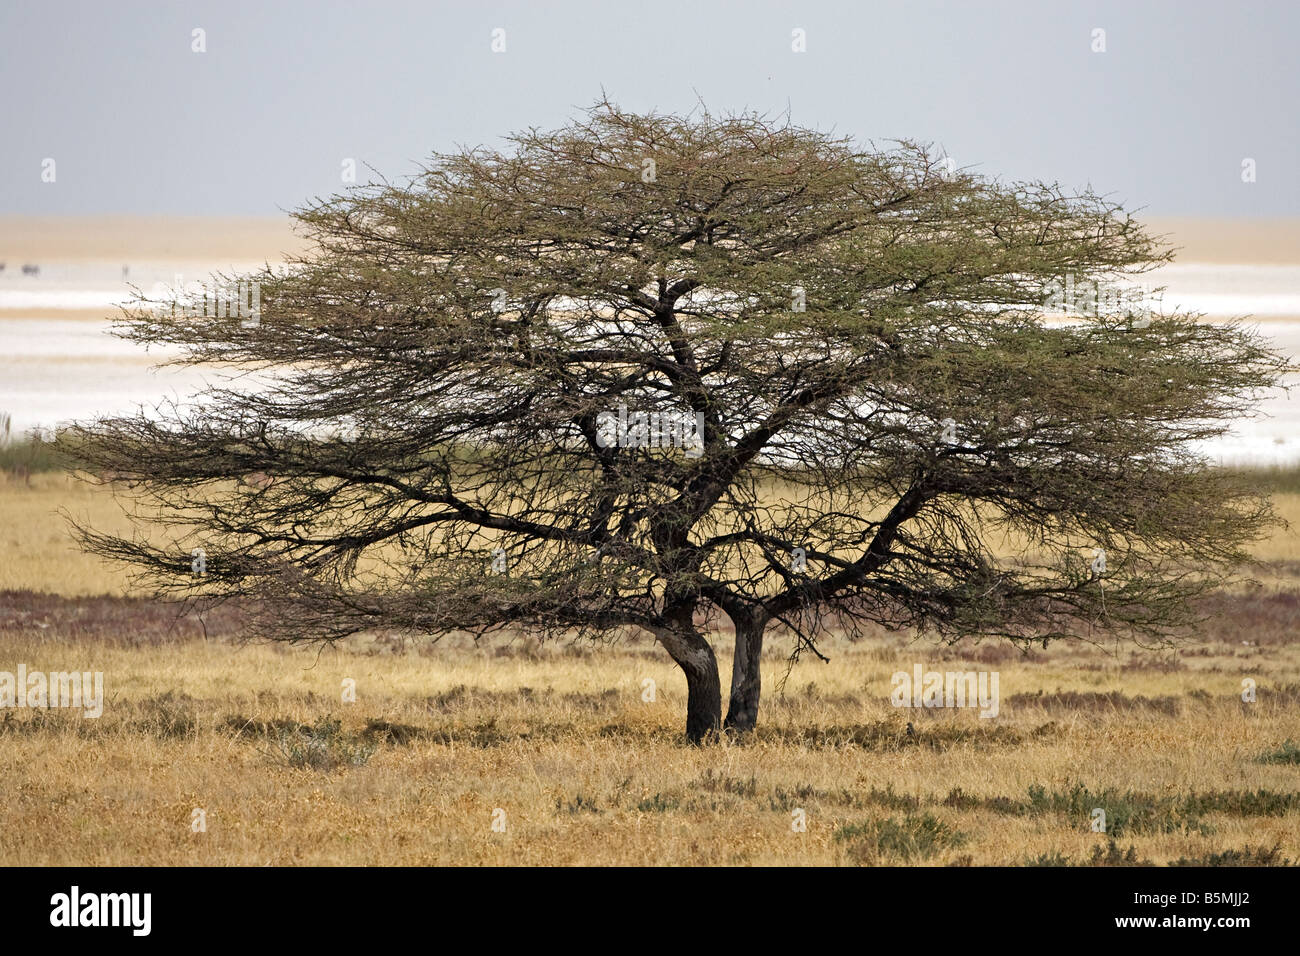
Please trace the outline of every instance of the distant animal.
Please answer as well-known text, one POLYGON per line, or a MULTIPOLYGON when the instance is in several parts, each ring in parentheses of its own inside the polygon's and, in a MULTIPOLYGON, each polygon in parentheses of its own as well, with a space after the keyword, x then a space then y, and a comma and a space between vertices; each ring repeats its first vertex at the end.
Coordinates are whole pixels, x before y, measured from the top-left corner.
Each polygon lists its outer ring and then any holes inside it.
POLYGON ((272 483, 273 479, 264 472, 258 471, 243 476, 240 483, 247 486, 258 489, 262 489, 267 487, 272 483))
POLYGON ((40 271, 39 266, 34 264, 24 264, 21 271, 23 275, 38 276, 40 271))
POLYGON ((912 723, 908 722, 906 726, 906 735, 909 737, 915 737, 915 732, 914 727, 912 723))

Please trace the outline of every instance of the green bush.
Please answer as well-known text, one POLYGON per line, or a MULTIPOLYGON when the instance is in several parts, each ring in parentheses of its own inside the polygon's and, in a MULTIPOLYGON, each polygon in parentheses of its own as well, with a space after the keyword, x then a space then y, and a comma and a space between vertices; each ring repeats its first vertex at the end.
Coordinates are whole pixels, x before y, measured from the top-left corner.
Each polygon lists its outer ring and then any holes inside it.
POLYGON ((900 821, 893 817, 840 827, 834 835, 836 842, 846 844, 846 851, 852 860, 860 864, 871 865, 885 858, 900 858, 905 861, 929 859, 941 851, 962 845, 968 836, 928 813, 922 815, 907 815, 900 821))
POLYGON ((293 731, 281 730, 277 741, 279 754, 290 767, 327 770, 344 767, 365 765, 375 751, 375 745, 359 738, 346 735, 342 732, 340 719, 335 718, 321 718, 313 726, 304 725, 293 731))

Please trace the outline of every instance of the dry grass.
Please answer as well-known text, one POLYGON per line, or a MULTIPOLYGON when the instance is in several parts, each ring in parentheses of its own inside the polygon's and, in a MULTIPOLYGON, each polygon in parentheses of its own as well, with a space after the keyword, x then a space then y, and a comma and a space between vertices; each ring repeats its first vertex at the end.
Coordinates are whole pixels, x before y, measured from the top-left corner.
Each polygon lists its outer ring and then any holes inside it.
MULTIPOLYGON (((780 645, 765 660, 765 700, 759 731, 747 742, 700 749, 681 743, 685 684, 665 654, 648 640, 598 648, 529 642, 410 644, 377 637, 326 650, 235 642, 235 615, 198 620, 136 600, 74 596, 126 592, 123 580, 73 550, 56 510, 62 507, 106 524, 118 519, 104 492, 38 474, 31 482, 0 484, 0 670, 102 670, 107 698, 102 718, 82 719, 77 711, 16 709, 0 712, 0 862, 11 864, 872 864, 1005 864, 1099 860, 1173 862, 1300 859, 1300 766, 1290 757, 1300 736, 1299 589, 1287 562, 1300 561, 1293 537, 1268 543, 1271 583, 1264 592, 1223 595, 1205 606, 1212 619, 1197 641, 1176 652, 1121 645, 1062 644, 1027 656, 997 643, 954 649, 891 634, 831 648, 831 664, 801 663, 788 673, 780 645), (889 706, 890 675, 919 663, 936 670, 997 670, 1002 712, 992 721, 952 709, 905 711, 889 706), (1110 834, 1089 830, 1091 807, 1107 809, 1110 834), (1258 682, 1258 702, 1240 702, 1242 678, 1258 682), (206 810, 207 831, 191 832, 193 809, 206 810), (341 702, 343 680, 356 681, 357 702, 341 702), (645 679, 656 681, 656 701, 641 700, 645 679), (807 832, 791 830, 796 809, 806 813, 807 832), (505 833, 491 829, 497 808, 505 811, 505 833)), ((727 680, 728 636, 716 635, 727 680)), ((1300 513, 1300 496, 1289 496, 1282 507, 1300 513)))
POLYGON ((107 594, 121 595, 129 592, 127 573, 81 551, 71 538, 64 513, 95 527, 124 533, 130 526, 108 488, 81 482, 62 472, 41 472, 22 477, 0 471, 0 590, 32 590, 72 596, 107 594))

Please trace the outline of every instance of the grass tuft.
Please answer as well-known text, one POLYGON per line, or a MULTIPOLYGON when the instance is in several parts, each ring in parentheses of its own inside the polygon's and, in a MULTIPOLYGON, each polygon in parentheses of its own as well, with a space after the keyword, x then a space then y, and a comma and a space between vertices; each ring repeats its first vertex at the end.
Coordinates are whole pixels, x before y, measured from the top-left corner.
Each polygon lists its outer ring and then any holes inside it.
POLYGON ((288 766, 296 769, 333 770, 338 768, 364 766, 377 749, 373 743, 358 737, 344 734, 339 718, 321 717, 312 726, 300 725, 295 731, 281 730, 276 739, 275 754, 288 766))
POLYGON ((906 815, 900 820, 892 817, 839 827, 835 832, 834 839, 844 845, 848 858, 861 865, 873 865, 892 859, 908 862, 926 860, 948 849, 960 846, 967 841, 967 835, 928 813, 921 815, 906 815))

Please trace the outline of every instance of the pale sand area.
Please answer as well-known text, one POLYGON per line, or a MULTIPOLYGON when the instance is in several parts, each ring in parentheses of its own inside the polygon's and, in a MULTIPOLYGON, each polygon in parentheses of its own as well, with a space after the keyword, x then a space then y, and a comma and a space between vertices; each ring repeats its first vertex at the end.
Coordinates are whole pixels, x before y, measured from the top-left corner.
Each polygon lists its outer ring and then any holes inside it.
MULTIPOLYGON (((171 284, 178 278, 202 281, 213 272, 242 273, 308 249, 288 215, 270 218, 0 217, 0 378, 0 412, 12 412, 15 430, 129 410, 137 403, 153 404, 166 397, 183 398, 212 383, 211 375, 194 369, 150 367, 175 353, 165 348, 144 351, 107 333, 130 283, 148 293, 155 283, 171 284), (23 276, 23 264, 40 265, 40 276, 23 276)), ((1235 315, 1251 315, 1287 354, 1300 356, 1300 219, 1216 220, 1143 218, 1152 232, 1180 250, 1175 265, 1141 277, 1171 290, 1162 301, 1167 308, 1205 313, 1212 321, 1235 315)), ((1300 461, 1300 405, 1281 391, 1264 399, 1264 419, 1239 423, 1232 436, 1215 444, 1214 454, 1226 460, 1266 463, 1300 461)))
POLYGON ((11 269, 23 262, 58 261, 102 261, 112 263, 139 261, 281 261, 286 254, 304 250, 307 244, 293 232, 293 222, 286 216, 256 218, 176 217, 56 217, 0 216, 0 261, 7 261, 11 269))
POLYGON ((1138 216, 1153 235, 1166 237, 1167 244, 1179 249, 1175 262, 1198 262, 1216 264, 1242 264, 1273 265, 1300 264, 1300 218, 1257 219, 1205 219, 1146 217, 1138 216))
POLYGON ((182 275, 187 280, 202 279, 217 271, 243 273, 305 251, 309 244, 294 232, 294 223, 287 214, 275 217, 143 217, 133 216, 77 217, 0 216, 0 293, 0 319, 87 319, 101 321, 118 313, 114 303, 123 300, 127 281, 147 291, 158 280, 173 285, 182 275), (53 288, 63 292, 60 303, 48 305, 39 300, 53 288), (25 264, 40 267, 40 276, 34 279, 21 275, 25 264), (29 289, 40 290, 31 302, 13 293, 29 289))
MULTIPOLYGON (((240 274, 309 250, 309 244, 287 214, 274 217, 56 217, 0 216, 0 319, 103 319, 116 313, 115 304, 124 299, 127 282, 146 290, 158 282, 204 279, 215 271, 240 274), (23 265, 40 266, 39 280, 22 275, 23 265)), ((1300 219, 1226 220, 1143 217, 1152 232, 1177 250, 1176 265, 1142 277, 1144 284, 1167 286, 1177 292, 1171 306, 1218 316, 1248 314, 1261 323, 1300 318, 1300 219)))
MULTIPOLYGON (((275 217, 40 217, 0 215, 0 261, 14 262, 47 260, 70 261, 194 260, 281 260, 285 254, 303 251, 307 246, 287 214, 275 217)), ((1138 216, 1155 235, 1167 236, 1171 245, 1180 247, 1179 262, 1282 264, 1300 264, 1300 219, 1200 219, 1138 216)))

